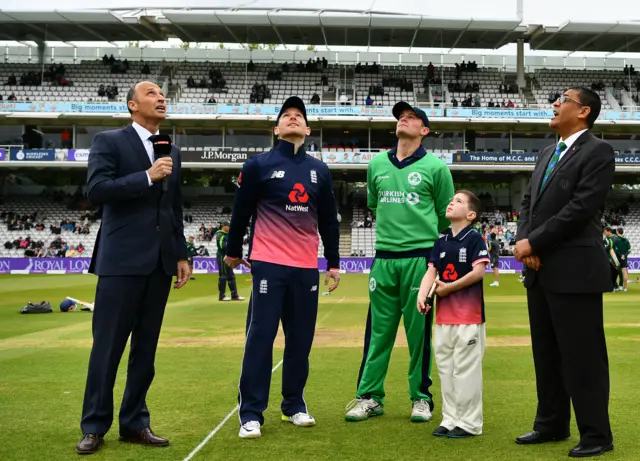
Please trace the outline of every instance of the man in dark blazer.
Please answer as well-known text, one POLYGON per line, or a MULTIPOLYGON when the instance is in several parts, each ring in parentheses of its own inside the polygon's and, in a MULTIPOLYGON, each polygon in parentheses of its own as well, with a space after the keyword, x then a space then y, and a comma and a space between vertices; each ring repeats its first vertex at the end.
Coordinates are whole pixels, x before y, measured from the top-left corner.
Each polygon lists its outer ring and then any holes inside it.
POLYGON ((81 423, 84 438, 75 446, 78 454, 94 454, 103 443, 103 438, 110 428, 113 420, 113 389, 118 367, 129 336, 131 340, 126 386, 119 414, 120 440, 152 446, 167 446, 168 440, 158 437, 151 431, 149 413, 145 398, 154 376, 154 360, 165 308, 171 285, 172 276, 178 275, 174 287, 181 288, 190 279, 183 225, 179 149, 173 145, 169 157, 154 158, 153 142, 166 113, 166 102, 160 88, 155 83, 141 82, 128 91, 127 102, 133 123, 125 128, 100 133, 95 136, 89 156, 87 194, 91 203, 102 207, 102 223, 97 236, 89 272, 98 275, 93 322, 93 345, 90 356, 81 423))
POLYGON ((581 442, 568 453, 572 457, 598 456, 614 448, 608 413, 609 389, 608 359, 603 323, 603 292, 613 291, 607 258, 601 242, 602 230, 601 219, 614 176, 615 159, 612 147, 589 132, 600 112, 601 102, 598 94, 584 87, 567 89, 553 105, 554 113, 549 126, 560 136, 560 142, 545 149, 539 157, 522 204, 514 253, 515 257, 527 265, 525 278, 537 388, 538 406, 533 431, 515 439, 518 444, 537 444, 569 438, 570 406, 573 402, 581 442))

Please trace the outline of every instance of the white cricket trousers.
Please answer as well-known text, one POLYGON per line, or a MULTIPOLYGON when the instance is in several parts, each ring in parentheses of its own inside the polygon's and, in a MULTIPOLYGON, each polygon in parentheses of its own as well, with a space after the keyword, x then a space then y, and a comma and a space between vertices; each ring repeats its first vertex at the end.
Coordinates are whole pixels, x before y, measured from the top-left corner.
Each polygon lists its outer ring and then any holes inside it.
POLYGON ((437 324, 435 328, 435 355, 441 383, 442 395, 442 411, 443 417, 441 425, 452 431, 456 426, 474 435, 482 434, 483 420, 482 395, 483 385, 482 362, 485 349, 486 337, 485 324, 446 325, 437 324))

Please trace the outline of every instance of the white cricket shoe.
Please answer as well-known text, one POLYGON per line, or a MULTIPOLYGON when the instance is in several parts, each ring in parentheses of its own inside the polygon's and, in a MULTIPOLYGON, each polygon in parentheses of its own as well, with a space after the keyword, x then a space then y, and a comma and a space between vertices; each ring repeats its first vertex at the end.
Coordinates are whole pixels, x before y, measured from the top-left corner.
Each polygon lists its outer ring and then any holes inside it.
POLYGON ((491 285, 490 283, 490 287, 499 287, 499 282, 495 281, 497 282, 493 282, 491 285))
POLYGON ((222 298, 219 298, 219 301, 225 301, 223 302, 230 301, 231 301, 231 298, 229 297, 224 296, 226 297, 222 298))
POLYGON ((410 420, 413 422, 426 422, 432 419, 432 415, 429 404, 426 400, 417 400, 413 402, 413 406, 410 420))
POLYGON ((246 299, 243 297, 239 296, 231 299, 234 301, 243 301, 246 299))
POLYGON ((299 427, 310 427, 315 426, 316 422, 312 416, 307 413, 300 412, 293 415, 289 417, 283 414, 281 420, 284 422, 289 422, 299 427))
POLYGON ((241 426, 239 433, 240 438, 250 439, 257 438, 261 437, 260 423, 257 421, 249 421, 241 426))
POLYGON ((362 421, 367 419, 372 416, 379 416, 384 414, 384 407, 372 399, 355 399, 348 404, 346 408, 348 411, 345 416, 345 421, 362 421))

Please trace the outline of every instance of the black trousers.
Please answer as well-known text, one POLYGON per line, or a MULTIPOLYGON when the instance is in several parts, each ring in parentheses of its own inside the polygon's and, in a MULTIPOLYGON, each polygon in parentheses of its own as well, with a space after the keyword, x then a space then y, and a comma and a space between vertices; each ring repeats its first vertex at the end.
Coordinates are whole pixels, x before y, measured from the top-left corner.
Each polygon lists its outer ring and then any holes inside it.
POLYGON ((88 369, 81 423, 82 434, 106 434, 112 425, 114 412, 113 391, 117 370, 129 337, 131 335, 131 345, 128 364, 126 386, 119 414, 119 426, 121 434, 150 427, 150 415, 145 401, 147 392, 155 375, 154 363, 156 350, 166 304, 170 290, 172 278, 159 267, 149 276, 121 276, 99 277, 98 281, 92 322, 93 342, 88 369))
POLYGON ((239 296, 237 289, 237 285, 236 281, 235 274, 231 268, 224 263, 224 256, 217 256, 217 260, 218 264, 219 272, 218 286, 219 290, 219 299, 221 300, 225 297, 226 291, 226 286, 228 283, 232 298, 238 298, 239 296))
MULTIPOLYGON (((611 280, 612 278, 614 288, 618 288, 619 284, 618 283, 618 277, 619 273, 621 276, 621 270, 617 269, 614 265, 610 264, 609 263, 610 268, 611 280)), ((622 284, 621 282, 620 287, 622 284)))
POLYGON ((304 393, 309 371, 309 356, 314 337, 318 307, 319 273, 317 269, 298 268, 257 261, 253 261, 251 270, 253 287, 247 318, 247 333, 239 389, 239 413, 242 424, 254 420, 264 424, 263 414, 268 404, 273 362, 273 344, 281 321, 285 338, 282 379, 282 397, 281 410, 283 415, 290 416, 300 412, 308 412, 304 397, 304 393))
POLYGON ((570 294, 548 293, 537 281, 527 291, 528 305, 537 388, 538 404, 533 430, 561 435, 569 435, 570 407, 572 402, 580 435, 580 442, 586 445, 605 445, 613 442, 608 410, 610 388, 608 358, 603 323, 603 294, 570 294))

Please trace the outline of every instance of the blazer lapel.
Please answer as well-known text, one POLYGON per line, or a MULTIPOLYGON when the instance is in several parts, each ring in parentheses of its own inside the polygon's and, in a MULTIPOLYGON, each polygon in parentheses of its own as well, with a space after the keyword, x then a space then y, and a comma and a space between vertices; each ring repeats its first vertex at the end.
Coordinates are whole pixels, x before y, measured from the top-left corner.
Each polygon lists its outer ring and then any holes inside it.
POLYGON ((553 153, 555 149, 555 145, 551 145, 542 153, 540 163, 541 161, 541 167, 537 169, 534 173, 531 179, 531 195, 532 193, 531 202, 531 210, 534 207, 539 196, 540 192, 540 186, 545 172, 548 164, 553 153))
POLYGON ((571 147, 564 155, 556 165, 552 171, 544 187, 540 190, 539 195, 542 195, 547 189, 557 173, 581 148, 582 145, 590 138, 591 134, 587 131, 577 139, 571 147))
POLYGON ((132 126, 131 124, 123 129, 123 133, 124 132, 128 140, 132 146, 137 158, 141 166, 145 170, 149 169, 152 165, 146 150, 138 134, 132 126))

